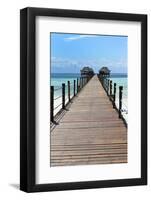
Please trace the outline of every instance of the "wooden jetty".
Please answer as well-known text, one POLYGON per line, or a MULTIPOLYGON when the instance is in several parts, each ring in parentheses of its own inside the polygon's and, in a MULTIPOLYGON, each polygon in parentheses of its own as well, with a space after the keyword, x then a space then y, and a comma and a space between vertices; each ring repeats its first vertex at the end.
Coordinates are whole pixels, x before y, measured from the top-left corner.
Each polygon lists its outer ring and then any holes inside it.
POLYGON ((127 163, 127 129, 121 118, 119 118, 118 112, 114 109, 112 104, 103 87, 97 76, 95 74, 90 80, 77 95, 73 98, 71 103, 68 106, 63 115, 59 119, 51 133, 50 166, 62 166, 77 165, 98 164, 127 163))

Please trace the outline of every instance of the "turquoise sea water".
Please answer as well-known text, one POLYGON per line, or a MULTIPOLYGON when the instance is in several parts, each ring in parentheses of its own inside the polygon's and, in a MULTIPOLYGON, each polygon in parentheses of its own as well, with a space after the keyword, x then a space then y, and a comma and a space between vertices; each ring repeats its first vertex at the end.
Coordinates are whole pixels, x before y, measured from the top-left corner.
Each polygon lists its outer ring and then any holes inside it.
MULTIPOLYGON (((78 80, 76 79, 80 77, 80 74, 68 73, 53 73, 52 75, 51 73, 51 78, 50 83, 53 87, 54 85, 54 98, 56 99, 54 102, 54 107, 58 107, 55 109, 55 113, 56 113, 60 110, 62 101, 61 95, 62 93, 62 83, 65 83, 66 87, 66 103, 68 100, 67 94, 68 94, 67 82, 70 81, 70 92, 72 98, 73 94, 73 84, 74 80, 78 80)), ((122 105, 123 115, 124 117, 127 121, 128 113, 128 103, 127 99, 128 94, 127 90, 128 92, 127 74, 111 74, 110 78, 113 82, 113 84, 116 83, 117 85, 116 100, 116 104, 118 108, 119 86, 123 86, 123 107, 122 105)))
POLYGON ((119 86, 123 86, 123 96, 126 96, 127 98, 128 87, 127 78, 127 74, 111 74, 110 79, 114 82, 112 83, 116 83, 117 84, 117 88, 119 88, 119 86))
POLYGON ((54 110, 55 108, 54 112, 55 114, 61 109, 62 105, 62 96, 61 98, 62 92, 62 83, 66 84, 65 85, 65 101, 67 104, 68 100, 68 95, 67 97, 68 92, 68 88, 67 85, 69 80, 70 82, 70 95, 72 99, 73 93, 73 88, 74 80, 78 81, 77 80, 77 78, 80 78, 80 74, 70 73, 52 73, 51 76, 50 85, 53 86, 54 86, 54 97, 56 100, 54 102, 54 110))
POLYGON ((66 99, 67 97, 68 89, 67 85, 69 80, 70 82, 70 93, 72 98, 73 94, 73 88, 74 80, 76 80, 76 82, 78 77, 79 79, 80 75, 80 74, 63 73, 62 73, 55 73, 51 75, 51 85, 54 86, 54 91, 55 89, 54 96, 56 97, 60 95, 61 95, 62 91, 61 86, 62 88, 62 83, 64 83, 66 87, 65 89, 66 93, 66 99))

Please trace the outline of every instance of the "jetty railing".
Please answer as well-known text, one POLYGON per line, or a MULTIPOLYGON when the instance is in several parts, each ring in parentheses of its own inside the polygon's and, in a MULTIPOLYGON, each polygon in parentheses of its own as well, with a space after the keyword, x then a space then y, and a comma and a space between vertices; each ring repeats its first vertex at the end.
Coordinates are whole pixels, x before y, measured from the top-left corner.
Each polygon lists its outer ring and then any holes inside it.
POLYGON ((124 117, 123 118, 123 113, 128 114, 128 111, 126 103, 125 104, 124 99, 123 97, 127 98, 126 97, 124 93, 123 95, 123 86, 119 86, 118 90, 119 92, 119 98, 117 98, 117 83, 112 84, 114 83, 113 82, 109 77, 109 76, 102 75, 98 74, 98 77, 103 87, 109 98, 112 103, 113 107, 114 108, 118 111, 119 117, 120 118, 122 118, 126 124, 127 124, 127 123, 124 117), (123 105, 126 108, 124 109, 123 110, 123 105))
POLYGON ((84 76, 77 78, 72 80, 74 81, 67 81, 67 84, 63 83, 62 84, 61 86, 56 88, 57 87, 51 86, 50 89, 50 119, 52 123, 55 121, 54 119, 57 114, 63 110, 67 108, 65 107, 71 102, 72 98, 74 98, 81 90, 89 81, 93 76, 84 76), (60 103, 55 106, 55 102, 59 100, 60 100, 59 102, 60 103), (58 96, 55 95, 56 91, 57 92, 60 91, 58 96))

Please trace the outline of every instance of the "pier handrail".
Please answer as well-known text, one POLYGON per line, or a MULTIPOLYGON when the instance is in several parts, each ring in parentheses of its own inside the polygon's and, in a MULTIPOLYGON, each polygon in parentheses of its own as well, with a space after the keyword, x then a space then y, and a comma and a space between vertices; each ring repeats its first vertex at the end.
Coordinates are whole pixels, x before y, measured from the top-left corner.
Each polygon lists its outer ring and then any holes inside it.
POLYGON ((124 118, 122 113, 125 112, 127 114, 128 112, 127 106, 124 101, 123 98, 124 95, 126 97, 124 93, 123 95, 123 86, 120 85, 119 88, 119 101, 118 99, 119 103, 117 104, 119 104, 117 108, 116 101, 116 94, 117 88, 116 90, 117 84, 118 83, 114 83, 114 84, 113 86, 113 81, 107 76, 103 76, 99 74, 98 73, 98 77, 105 91, 109 97, 109 98, 113 105, 113 109, 114 108, 118 111, 119 115, 119 118, 122 118, 125 124, 127 125, 127 123, 125 119, 124 118), (126 110, 126 112, 125 110, 124 108, 123 110, 123 105, 125 106, 126 110))
POLYGON ((61 84, 63 85, 57 88, 54 88, 54 86, 51 86, 50 99, 50 119, 53 124, 54 122, 54 118, 60 111, 65 109, 67 105, 71 102, 72 98, 74 98, 88 82, 92 77, 90 77, 84 76, 86 77, 81 77, 74 79, 72 83, 68 79, 67 84, 67 85, 64 83, 61 84), (62 99, 61 103, 60 103, 54 107, 55 101, 59 99, 61 98, 63 98, 62 99), (61 95, 58 95, 56 98, 55 95, 54 95, 56 91, 61 90, 62 90, 61 95), (73 96, 71 96, 71 86, 73 86, 73 96), (54 115, 54 111, 59 108, 60 106, 60 109, 54 115), (66 92, 67 90, 67 94, 66 92))

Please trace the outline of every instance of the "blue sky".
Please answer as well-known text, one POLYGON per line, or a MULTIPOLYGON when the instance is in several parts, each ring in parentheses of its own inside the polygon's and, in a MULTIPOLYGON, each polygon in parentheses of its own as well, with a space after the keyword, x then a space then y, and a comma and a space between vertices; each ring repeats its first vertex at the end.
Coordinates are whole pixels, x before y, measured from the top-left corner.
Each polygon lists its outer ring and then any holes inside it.
POLYGON ((50 38, 50 43, 51 51, 50 49, 51 59, 51 72, 56 73, 79 73, 81 68, 85 66, 91 66, 96 73, 103 66, 107 66, 111 71, 113 73, 127 73, 127 51, 128 51, 127 47, 128 37, 124 36, 118 36, 96 35, 73 34, 55 33, 51 33, 50 38))

